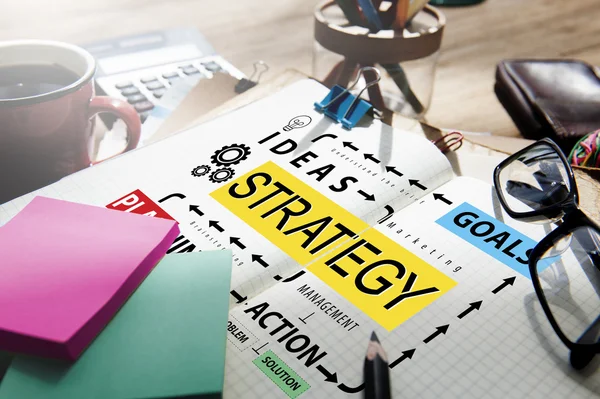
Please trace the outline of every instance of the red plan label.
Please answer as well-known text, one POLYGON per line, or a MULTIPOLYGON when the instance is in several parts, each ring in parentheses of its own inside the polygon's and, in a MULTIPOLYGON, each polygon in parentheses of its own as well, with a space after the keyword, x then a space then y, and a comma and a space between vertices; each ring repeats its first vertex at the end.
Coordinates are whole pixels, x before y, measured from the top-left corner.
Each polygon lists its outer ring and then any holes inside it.
POLYGON ((145 215, 147 216, 163 218, 164 219, 175 220, 157 204, 142 192, 140 190, 136 190, 129 194, 128 194, 112 203, 107 205, 106 208, 127 212, 145 215))

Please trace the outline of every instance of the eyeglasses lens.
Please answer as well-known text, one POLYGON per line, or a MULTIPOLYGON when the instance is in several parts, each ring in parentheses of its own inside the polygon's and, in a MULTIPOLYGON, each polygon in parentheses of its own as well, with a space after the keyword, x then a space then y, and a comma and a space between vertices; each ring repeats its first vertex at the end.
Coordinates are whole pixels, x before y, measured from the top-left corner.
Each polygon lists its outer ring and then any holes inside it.
POLYGON ((504 167, 499 174, 500 187, 507 205, 512 211, 520 213, 543 209, 561 202, 567 198, 570 191, 569 176, 568 170, 557 152, 550 146, 544 143, 540 143, 504 167))
POLYGON ((550 310, 560 329, 571 342, 586 344, 596 343, 600 338, 600 256, 600 235, 597 230, 584 226, 576 229, 568 235, 558 238, 536 263, 537 276, 543 291, 543 298, 549 306, 550 310))

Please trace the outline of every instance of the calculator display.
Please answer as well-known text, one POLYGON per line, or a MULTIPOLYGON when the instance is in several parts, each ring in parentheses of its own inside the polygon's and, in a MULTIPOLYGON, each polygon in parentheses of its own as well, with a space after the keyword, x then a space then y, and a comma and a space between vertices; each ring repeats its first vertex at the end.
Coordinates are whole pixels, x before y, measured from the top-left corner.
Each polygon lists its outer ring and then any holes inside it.
POLYGON ((110 75, 132 70, 140 69, 190 59, 202 57, 202 53, 196 45, 190 43, 185 44, 170 46, 107 57, 98 59, 99 65, 105 74, 110 75))

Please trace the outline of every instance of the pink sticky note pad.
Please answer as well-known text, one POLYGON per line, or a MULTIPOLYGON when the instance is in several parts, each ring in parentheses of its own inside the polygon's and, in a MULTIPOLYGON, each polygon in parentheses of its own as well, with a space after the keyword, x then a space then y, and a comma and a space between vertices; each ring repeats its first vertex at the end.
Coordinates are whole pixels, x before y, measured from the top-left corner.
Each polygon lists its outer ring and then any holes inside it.
POLYGON ((37 197, 16 216, 0 229, 0 349, 12 352, 75 360, 106 325, 166 252, 180 231, 175 221, 41 197, 37 197))

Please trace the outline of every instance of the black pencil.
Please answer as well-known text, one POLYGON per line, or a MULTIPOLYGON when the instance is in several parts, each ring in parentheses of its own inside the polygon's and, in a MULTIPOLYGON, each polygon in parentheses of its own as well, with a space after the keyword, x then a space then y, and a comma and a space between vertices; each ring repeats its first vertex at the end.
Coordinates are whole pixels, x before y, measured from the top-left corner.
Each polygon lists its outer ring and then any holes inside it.
POLYGON ((366 355, 364 365, 365 399, 391 399, 388 361, 387 356, 374 331, 371 336, 366 355))

